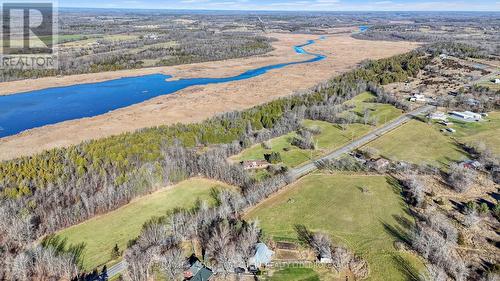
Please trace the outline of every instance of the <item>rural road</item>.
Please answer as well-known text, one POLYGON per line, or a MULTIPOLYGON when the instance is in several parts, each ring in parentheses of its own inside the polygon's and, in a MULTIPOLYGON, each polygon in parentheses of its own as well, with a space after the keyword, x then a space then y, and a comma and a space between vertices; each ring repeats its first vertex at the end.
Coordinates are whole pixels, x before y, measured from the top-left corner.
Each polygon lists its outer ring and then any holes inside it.
MULTIPOLYGON (((415 116, 427 113, 436 107, 427 105, 403 115, 379 128, 356 140, 342 147, 319 159, 298 168, 292 170, 290 174, 295 179, 303 176, 317 169, 316 164, 317 161, 328 160, 337 158, 344 154, 349 152, 374 140, 394 129, 407 122, 415 116)), ((108 268, 108 275, 110 279, 116 275, 120 274, 125 270, 126 266, 124 260, 108 268)))
POLYGON ((109 279, 110 279, 117 275, 121 273, 126 269, 126 265, 124 261, 121 261, 116 264, 108 268, 107 272, 109 279))
POLYGON ((344 154, 349 152, 366 144, 376 139, 392 130, 409 121, 415 116, 429 112, 436 107, 427 105, 422 107, 421 107, 416 110, 403 115, 396 119, 375 130, 360 138, 346 145, 315 161, 309 163, 303 166, 294 169, 289 173, 294 179, 299 178, 317 169, 316 164, 319 161, 330 160, 338 158, 344 154))

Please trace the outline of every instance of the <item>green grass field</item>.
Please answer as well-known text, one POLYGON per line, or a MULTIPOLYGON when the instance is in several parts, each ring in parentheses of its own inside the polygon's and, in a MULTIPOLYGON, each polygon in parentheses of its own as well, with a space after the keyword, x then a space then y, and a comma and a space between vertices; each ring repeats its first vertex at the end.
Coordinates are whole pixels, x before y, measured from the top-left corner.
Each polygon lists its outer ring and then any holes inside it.
POLYGON ((276 272, 270 277, 264 280, 275 281, 319 281, 321 280, 318 274, 313 269, 309 268, 298 268, 291 267, 285 268, 280 270, 276 272))
POLYGON ((414 120, 411 121, 392 131, 367 145, 380 151, 381 155, 389 159, 406 161, 418 164, 426 163, 437 166, 444 167, 451 161, 457 161, 466 158, 465 153, 460 148, 456 146, 453 140, 448 136, 442 133, 435 126, 414 120))
POLYGON ((487 118, 482 122, 461 122, 453 121, 455 125, 452 127, 457 130, 456 137, 462 142, 473 144, 478 142, 482 142, 488 146, 494 153, 500 155, 500 112, 491 112, 487 118))
POLYGON ((226 188, 227 186, 221 183, 204 179, 194 178, 163 190, 143 197, 130 203, 125 206, 107 214, 93 218, 81 224, 66 229, 56 234, 68 239, 68 243, 73 244, 84 242, 86 245, 84 256, 84 269, 91 270, 110 261, 110 256, 111 250, 116 242, 121 250, 125 249, 128 241, 135 238, 139 235, 144 223, 153 217, 164 215, 168 211, 177 208, 188 208, 193 207, 197 200, 212 200, 211 195, 211 188, 226 188))
POLYGON ((251 160, 260 160, 264 159, 264 155, 273 152, 280 152, 284 164, 290 167, 296 167, 327 152, 346 144, 350 141, 367 133, 370 129, 369 125, 355 124, 349 125, 346 130, 341 130, 337 125, 322 121, 305 120, 303 125, 310 128, 315 127, 321 128, 321 134, 313 137, 317 143, 318 149, 314 151, 301 149, 291 145, 291 141, 297 134, 294 132, 270 140, 271 149, 265 149, 260 143, 231 158, 236 161, 251 160))
POLYGON ((406 231, 408 224, 413 224, 412 219, 407 213, 407 208, 399 193, 399 188, 392 185, 385 176, 348 175, 331 175, 313 174, 303 178, 278 195, 267 200, 248 213, 245 218, 258 219, 266 237, 271 237, 276 240, 297 241, 297 236, 293 225, 302 224, 312 231, 322 231, 331 235, 335 242, 348 247, 363 257, 368 261, 371 272, 369 280, 407 280, 409 276, 408 269, 415 268, 423 269, 422 265, 417 258, 409 254, 397 251, 393 245, 397 233, 401 230, 406 231), (366 193, 361 191, 362 186, 370 191, 366 193), (399 231, 390 231, 395 229, 399 231))
POLYGON ((346 104, 350 104, 356 106, 352 111, 362 117, 365 109, 369 109, 372 116, 378 119, 378 124, 383 124, 388 122, 398 117, 404 113, 400 110, 393 106, 388 104, 374 103, 375 96, 371 92, 366 92, 361 94, 346 102, 346 104))

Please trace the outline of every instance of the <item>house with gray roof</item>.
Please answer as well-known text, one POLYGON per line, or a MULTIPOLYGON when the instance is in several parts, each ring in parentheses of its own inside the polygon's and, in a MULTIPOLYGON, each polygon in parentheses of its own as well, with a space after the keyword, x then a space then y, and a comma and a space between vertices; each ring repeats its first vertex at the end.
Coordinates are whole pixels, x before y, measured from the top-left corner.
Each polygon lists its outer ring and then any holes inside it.
POLYGON ((195 281, 209 281, 213 277, 213 273, 211 269, 208 268, 204 265, 198 260, 196 259, 184 272, 184 280, 195 281))

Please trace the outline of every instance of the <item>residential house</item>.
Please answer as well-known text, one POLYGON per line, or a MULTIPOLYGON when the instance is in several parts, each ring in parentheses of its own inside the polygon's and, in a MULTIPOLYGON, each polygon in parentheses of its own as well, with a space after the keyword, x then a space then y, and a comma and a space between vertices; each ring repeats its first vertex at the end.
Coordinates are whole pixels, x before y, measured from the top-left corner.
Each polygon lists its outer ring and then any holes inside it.
POLYGON ((270 165, 269 162, 268 162, 264 160, 249 160, 245 161, 242 161, 241 164, 243 166, 244 170, 258 169, 262 169, 266 168, 270 165))
POLYGON ((266 244, 262 243, 257 243, 255 247, 255 252, 254 256, 249 259, 250 269, 250 271, 255 271, 255 269, 259 270, 259 268, 267 266, 271 261, 274 252, 268 248, 266 244))
POLYGON ((500 84, 500 78, 496 78, 495 80, 495 84, 500 84))
POLYGON ((184 280, 189 281, 209 281, 213 277, 213 273, 211 269, 208 268, 199 261, 196 257, 192 256, 187 263, 186 270, 185 268, 184 275, 184 280))

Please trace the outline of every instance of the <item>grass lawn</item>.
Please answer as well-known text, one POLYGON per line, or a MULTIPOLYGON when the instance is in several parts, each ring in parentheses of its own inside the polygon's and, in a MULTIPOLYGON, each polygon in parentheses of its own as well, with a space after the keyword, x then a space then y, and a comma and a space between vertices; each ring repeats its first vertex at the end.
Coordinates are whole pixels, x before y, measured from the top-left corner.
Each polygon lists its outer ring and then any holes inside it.
POLYGON ((442 133, 435 126, 414 120, 411 121, 392 131, 367 145, 380 151, 381 155, 389 159, 406 161, 418 164, 426 163, 437 166, 445 166, 451 161, 457 161, 466 158, 465 153, 458 148, 450 137, 442 133))
POLYGON ((238 155, 231 158, 236 161, 251 160, 264 160, 264 155, 273 152, 279 152, 284 164, 290 167, 294 167, 299 165, 319 155, 319 151, 305 150, 296 147, 291 145, 292 138, 298 135, 294 132, 275 138, 269 141, 270 145, 272 149, 265 149, 261 144, 257 144, 245 150, 238 155))
POLYGON ((403 111, 389 104, 374 103, 375 95, 369 92, 366 92, 361 94, 346 102, 346 104, 350 104, 356 106, 352 111, 362 117, 365 109, 369 109, 372 117, 376 117, 378 120, 378 124, 383 124, 388 122, 398 117, 403 114, 403 111))
POLYGON ((247 214, 245 218, 258 219, 265 235, 276 240, 298 240, 293 225, 302 224, 312 231, 322 231, 330 234, 335 242, 347 246, 368 261, 371 272, 369 280, 406 280, 409 275, 408 269, 415 268, 423 268, 417 258, 409 254, 397 251, 393 245, 396 235, 400 231, 404 232, 412 222, 412 218, 407 214, 406 206, 399 193, 399 189, 390 184, 386 176, 347 175, 343 174, 335 175, 312 174, 301 179, 282 192, 259 205, 247 214), (361 191, 361 187, 365 187, 370 191, 366 193, 361 191))
POLYGON ((291 267, 285 268, 280 270, 276 272, 270 277, 264 280, 275 281, 320 281, 319 275, 311 268, 300 268, 291 267))
POLYGON ((251 160, 264 160, 264 154, 272 152, 280 152, 284 164, 290 167, 295 167, 305 162, 315 158, 327 152, 335 149, 366 133, 372 128, 368 125, 356 124, 349 125, 347 129, 343 130, 336 125, 323 121, 309 120, 305 120, 303 125, 310 128, 315 127, 321 128, 321 134, 314 136, 318 149, 314 151, 308 150, 303 150, 291 145, 292 138, 298 135, 294 132, 270 140, 271 149, 265 149, 261 144, 257 144, 237 155, 231 158, 236 161, 251 160))
POLYGON ((478 142, 482 142, 486 144, 494 153, 500 155, 500 112, 491 112, 485 120, 481 122, 458 122, 455 120, 453 120, 454 124, 453 128, 457 130, 456 137, 462 142, 473 144, 478 142))
POLYGON ((175 208, 192 208, 197 200, 211 200, 210 192, 212 188, 227 187, 227 185, 214 181, 198 178, 194 178, 182 182, 176 185, 149 195, 143 197, 130 203, 125 206, 107 214, 93 218, 81 224, 66 229, 56 234, 68 239, 68 243, 73 244, 84 242, 86 245, 84 256, 84 269, 91 270, 110 261, 110 256, 111 250, 116 242, 121 250, 125 249, 128 241, 135 238, 139 235, 144 223, 153 217, 164 215, 166 212, 175 208))

